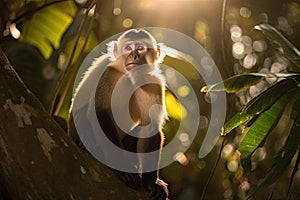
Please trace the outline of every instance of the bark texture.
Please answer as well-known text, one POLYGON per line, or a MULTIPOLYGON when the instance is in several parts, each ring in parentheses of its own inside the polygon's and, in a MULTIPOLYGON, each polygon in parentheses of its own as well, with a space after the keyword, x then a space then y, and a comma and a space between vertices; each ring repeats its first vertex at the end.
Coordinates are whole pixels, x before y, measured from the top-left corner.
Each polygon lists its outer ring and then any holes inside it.
POLYGON ((84 151, 77 147, 66 134, 47 113, 41 104, 33 94, 29 91, 15 72, 4 54, 0 48, 0 199, 31 199, 35 200, 54 199, 58 200, 75 199, 122 199, 126 200, 137 199, 147 199, 148 193, 144 191, 139 191, 133 190, 124 185, 107 167, 101 164, 84 151))

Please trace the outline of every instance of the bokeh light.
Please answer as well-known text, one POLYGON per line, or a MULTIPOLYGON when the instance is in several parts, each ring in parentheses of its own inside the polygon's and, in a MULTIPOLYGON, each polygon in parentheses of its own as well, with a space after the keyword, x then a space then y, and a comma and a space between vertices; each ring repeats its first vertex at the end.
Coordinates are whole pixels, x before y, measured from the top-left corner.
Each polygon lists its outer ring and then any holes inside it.
POLYGON ((243 58, 244 56, 245 48, 243 43, 239 42, 235 42, 232 47, 232 53, 234 57, 234 58, 239 59, 243 58))
POLYGON ((113 10, 113 14, 116 15, 116 16, 121 15, 122 11, 121 8, 114 8, 113 10))
POLYGON ((202 129, 203 129, 207 128, 209 123, 209 119, 205 116, 201 115, 200 118, 199 128, 202 129))
POLYGON ((233 25, 230 29, 231 37, 232 41, 237 42, 239 42, 242 35, 242 31, 240 27, 236 25, 233 25))
POLYGON ((81 5, 83 5, 89 0, 75 0, 75 2, 81 5))
POLYGON ((267 49, 267 45, 265 41, 263 40, 257 40, 253 42, 253 49, 257 52, 262 52, 266 50, 267 49))
POLYGON ((122 8, 121 10, 122 6, 122 0, 114 0, 113 4, 114 6, 113 10, 113 14, 116 16, 118 16, 122 14, 122 8))
POLYGON ((227 164, 227 169, 231 172, 236 172, 237 171, 239 166, 239 162, 235 159, 231 160, 229 160, 227 164))
POLYGON ((133 20, 129 18, 125 18, 127 19, 124 19, 122 24, 125 28, 129 28, 133 26, 133 20))
POLYGON ((244 59, 243 62, 243 64, 244 68, 249 69, 250 69, 255 65, 257 61, 257 57, 256 54, 247 54, 244 59))
POLYGON ((13 22, 10 26, 10 32, 12 36, 16 39, 20 38, 21 34, 21 33, 16 26, 15 22, 14 24, 13 22))
POLYGON ((189 135, 187 133, 183 132, 184 133, 180 133, 178 138, 183 146, 187 147, 190 146, 191 142, 189 138, 189 135))
POLYGON ((250 18, 251 16, 251 10, 247 7, 241 7, 240 10, 240 15, 245 18, 250 18))
POLYGON ((178 95, 182 97, 188 96, 190 92, 190 88, 188 86, 184 85, 182 87, 181 85, 178 89, 178 95))
POLYGON ((185 166, 189 164, 189 161, 183 152, 180 152, 176 153, 173 157, 174 160, 178 162, 182 165, 185 166))
POLYGON ((227 144, 223 147, 222 151, 222 155, 221 153, 222 158, 226 159, 228 158, 233 154, 234 148, 232 144, 227 144))

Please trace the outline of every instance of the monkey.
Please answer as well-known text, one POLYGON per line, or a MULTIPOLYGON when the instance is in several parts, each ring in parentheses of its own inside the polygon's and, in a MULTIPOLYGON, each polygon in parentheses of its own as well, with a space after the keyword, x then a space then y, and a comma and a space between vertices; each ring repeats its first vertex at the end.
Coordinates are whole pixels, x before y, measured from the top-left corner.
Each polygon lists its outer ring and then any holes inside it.
MULTIPOLYGON (((122 34, 118 39, 107 44, 107 53, 97 58, 89 68, 79 83, 78 88, 73 97, 72 103, 70 108, 68 126, 68 133, 78 145, 84 147, 84 143, 78 135, 74 121, 76 114, 72 107, 78 95, 81 86, 85 84, 98 68, 106 67, 102 75, 96 84, 95 89, 95 109, 98 122, 107 138, 116 146, 127 151, 138 153, 136 160, 131 166, 139 166, 139 173, 123 172, 110 168, 123 181, 131 188, 138 189, 145 187, 150 193, 149 198, 154 200, 159 199, 168 199, 169 195, 168 188, 168 184, 159 178, 159 164, 164 138, 162 130, 163 125, 167 117, 166 107, 164 102, 165 98, 165 80, 159 68, 159 65, 162 59, 159 45, 154 37, 147 31, 143 29, 130 29, 122 34), (127 108, 129 111, 129 116, 126 115, 126 102, 122 95, 127 95, 132 91, 127 108), (142 154, 151 152, 154 152, 154 158, 147 160, 142 154), (143 167, 148 166, 155 166, 156 170, 148 172, 143 171, 143 167), (114 113, 117 113, 120 120, 116 120, 114 113), (114 93, 117 87, 122 88, 114 93), (113 98, 117 95, 117 101, 113 98), (148 84, 141 84, 146 81, 148 84)), ((106 154, 105 159, 110 159, 106 149, 100 147, 102 151, 106 154)), ((123 158, 122 162, 126 162, 126 158, 123 158)), ((87 108, 84 112, 88 112, 87 108)))

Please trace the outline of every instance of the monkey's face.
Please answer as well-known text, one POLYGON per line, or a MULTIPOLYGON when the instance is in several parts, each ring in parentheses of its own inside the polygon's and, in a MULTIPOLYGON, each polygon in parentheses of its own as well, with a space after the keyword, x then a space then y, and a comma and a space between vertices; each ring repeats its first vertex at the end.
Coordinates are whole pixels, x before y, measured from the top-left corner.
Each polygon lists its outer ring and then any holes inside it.
POLYGON ((155 61, 155 51, 153 48, 149 48, 149 45, 143 41, 135 40, 137 41, 126 41, 123 45, 121 52, 125 62, 124 64, 127 70, 130 70, 137 66, 145 64, 153 64, 155 61))

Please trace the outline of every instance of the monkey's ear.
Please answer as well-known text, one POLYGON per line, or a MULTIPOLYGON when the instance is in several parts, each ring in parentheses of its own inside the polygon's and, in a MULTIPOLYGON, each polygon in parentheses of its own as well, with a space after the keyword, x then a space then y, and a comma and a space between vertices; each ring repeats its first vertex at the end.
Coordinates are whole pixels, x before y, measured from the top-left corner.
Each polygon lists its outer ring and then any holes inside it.
POLYGON ((107 46, 107 53, 109 56, 110 57, 109 60, 112 61, 116 60, 117 48, 117 41, 113 41, 115 40, 111 41, 106 44, 107 46))
POLYGON ((113 53, 116 59, 118 56, 118 52, 117 43, 115 42, 114 44, 113 53))
POLYGON ((160 58, 161 50, 160 46, 158 44, 157 47, 156 52, 156 56, 155 60, 158 60, 160 58))

